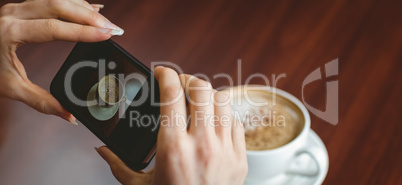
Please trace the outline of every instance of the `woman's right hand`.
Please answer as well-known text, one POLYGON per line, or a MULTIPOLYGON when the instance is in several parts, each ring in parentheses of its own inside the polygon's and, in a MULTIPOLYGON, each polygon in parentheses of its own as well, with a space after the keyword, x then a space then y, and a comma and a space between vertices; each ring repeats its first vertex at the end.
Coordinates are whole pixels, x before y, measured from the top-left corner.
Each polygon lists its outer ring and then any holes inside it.
POLYGON ((113 35, 121 35, 125 32, 120 28, 113 24, 98 12, 104 5, 92 4, 82 0, 29 0, 21 3, 6 4, 0 8, 0 84, 2 84, 2 88, 0 88, 0 98, 9 98, 23 102, 42 113, 56 115, 75 124, 75 119, 69 112, 65 110, 53 96, 45 90, 29 80, 23 65, 16 55, 16 51, 18 47, 26 43, 35 42, 48 42, 56 40, 60 40, 78 42, 97 42, 109 39, 113 35))
POLYGON ((157 141, 157 150, 155 164, 155 168, 146 173, 138 172, 133 171, 110 150, 104 146, 96 149, 103 158, 109 164, 114 175, 123 185, 197 185, 201 184, 236 185, 240 185, 244 184, 248 168, 247 163, 244 130, 243 126, 240 122, 236 122, 232 116, 228 93, 216 91, 212 88, 211 84, 194 76, 184 74, 178 75, 174 70, 164 67, 158 67, 154 69, 155 76, 159 83, 161 104, 163 104, 160 108, 160 126, 157 141), (188 95, 189 104, 190 124, 187 130, 187 116, 185 94, 188 95))

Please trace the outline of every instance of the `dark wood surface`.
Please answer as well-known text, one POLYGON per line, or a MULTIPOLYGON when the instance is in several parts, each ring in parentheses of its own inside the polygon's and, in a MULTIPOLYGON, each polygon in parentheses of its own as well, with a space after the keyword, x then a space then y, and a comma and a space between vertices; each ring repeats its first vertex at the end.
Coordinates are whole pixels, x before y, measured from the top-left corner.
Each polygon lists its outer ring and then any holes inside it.
MULTIPOLYGON (((260 73, 270 76, 285 73, 286 77, 279 80, 276 86, 302 99, 302 83, 306 76, 333 59, 339 58, 339 75, 311 83, 305 88, 304 97, 309 104, 323 110, 326 104, 326 81, 339 80, 339 123, 333 126, 312 114, 312 129, 322 138, 329 152, 329 172, 323 184, 329 185, 350 184, 402 184, 402 101, 400 97, 402 93, 402 4, 395 1, 376 1, 372 0, 350 1, 346 0, 332 1, 178 1, 171 0, 160 1, 109 1, 101 0, 96 3, 104 3, 105 7, 101 12, 113 22, 125 29, 125 35, 113 39, 148 66, 154 61, 170 61, 180 66, 186 74, 203 73, 211 78, 217 73, 226 73, 237 79, 236 59, 242 59, 242 72, 241 85, 251 74, 260 73)), ((105 163, 94 150, 93 146, 100 146, 101 142, 82 125, 75 127, 57 117, 40 114, 21 103, 1 99, 0 108, 0 184, 8 185, 15 184, 117 184, 105 163)), ((46 44, 30 44, 22 47, 18 52, 20 58, 23 62, 32 81, 47 89, 52 79, 72 48, 74 43, 55 42, 46 44)), ((212 80, 212 84, 217 88, 229 84, 225 80, 212 80)), ((264 83, 256 79, 252 83, 264 83)))

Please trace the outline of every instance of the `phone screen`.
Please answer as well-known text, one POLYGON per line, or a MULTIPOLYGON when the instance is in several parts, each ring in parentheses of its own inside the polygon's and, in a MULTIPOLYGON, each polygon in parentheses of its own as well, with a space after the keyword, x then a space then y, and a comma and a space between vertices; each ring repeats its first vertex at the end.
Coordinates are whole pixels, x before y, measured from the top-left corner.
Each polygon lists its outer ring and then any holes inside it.
POLYGON ((138 65, 138 61, 134 61, 118 48, 107 42, 103 42, 95 44, 78 43, 63 66, 59 73, 64 75, 56 75, 55 79, 52 83, 53 88, 61 88, 65 91, 55 91, 56 99, 62 92, 63 106, 68 105, 66 108, 100 138, 104 140, 121 155, 133 162, 140 163, 147 163, 152 159, 155 149, 156 137, 159 126, 159 108, 157 104, 159 103, 159 93, 157 87, 153 82, 154 78, 152 74, 149 70, 145 69, 143 65, 138 65), (63 79, 64 76, 64 80, 55 80, 58 78, 63 79))

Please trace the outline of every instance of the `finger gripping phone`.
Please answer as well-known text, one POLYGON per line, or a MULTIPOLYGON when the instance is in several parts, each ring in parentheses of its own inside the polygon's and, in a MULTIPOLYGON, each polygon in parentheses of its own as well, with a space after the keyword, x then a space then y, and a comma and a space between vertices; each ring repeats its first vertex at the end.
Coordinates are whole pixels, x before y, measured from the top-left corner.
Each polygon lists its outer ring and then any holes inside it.
POLYGON ((142 170, 148 165, 155 154, 156 148, 156 142, 159 125, 159 91, 158 84, 151 70, 117 44, 111 40, 95 43, 77 43, 52 81, 50 88, 50 92, 60 103, 65 109, 71 113, 84 125, 103 142, 133 170, 142 170))

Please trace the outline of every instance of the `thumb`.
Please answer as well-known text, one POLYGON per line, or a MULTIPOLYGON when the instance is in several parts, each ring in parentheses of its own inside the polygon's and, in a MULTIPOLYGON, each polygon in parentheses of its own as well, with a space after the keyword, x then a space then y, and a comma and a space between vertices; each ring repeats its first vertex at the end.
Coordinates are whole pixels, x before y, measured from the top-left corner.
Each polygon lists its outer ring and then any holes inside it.
POLYGON ((95 149, 98 153, 109 165, 113 174, 117 180, 121 183, 125 185, 128 184, 143 185, 147 185, 151 184, 153 175, 153 171, 145 173, 139 172, 134 171, 127 166, 123 161, 108 148, 104 146, 97 148, 96 146, 95 149))
POLYGON ((47 114, 55 115, 60 117, 72 123, 72 124, 77 125, 75 117, 61 106, 61 104, 47 91, 37 85, 32 83, 29 81, 25 81, 25 83, 21 84, 23 86, 22 91, 23 92, 20 92, 19 100, 23 102, 40 112, 47 114))

